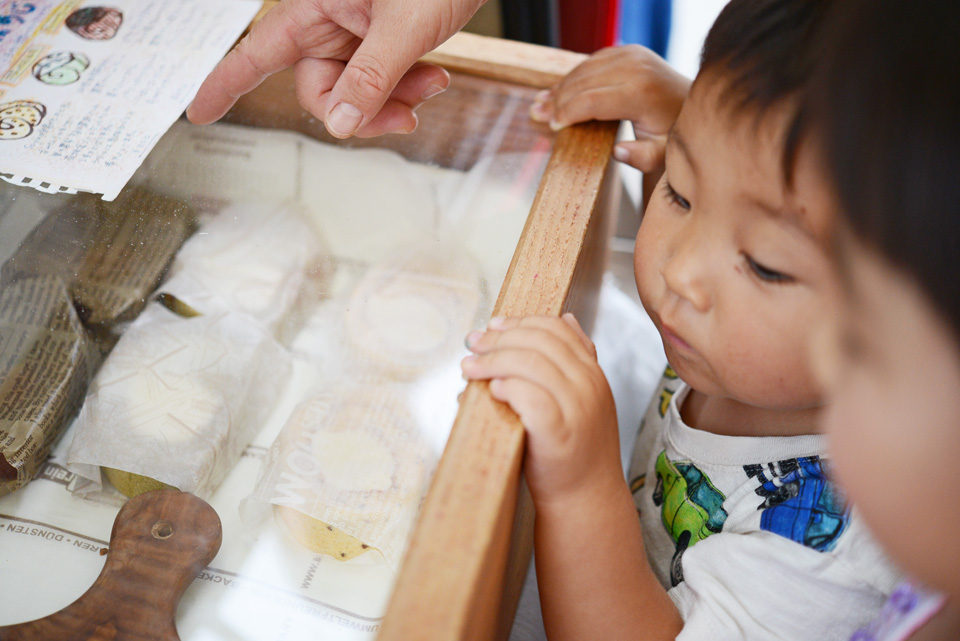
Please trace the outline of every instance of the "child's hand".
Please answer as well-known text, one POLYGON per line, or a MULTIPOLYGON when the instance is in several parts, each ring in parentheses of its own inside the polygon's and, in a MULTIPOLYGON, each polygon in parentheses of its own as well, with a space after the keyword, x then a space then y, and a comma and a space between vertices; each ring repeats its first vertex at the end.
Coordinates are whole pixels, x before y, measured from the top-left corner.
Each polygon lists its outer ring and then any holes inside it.
POLYGON ((666 136, 676 119, 690 88, 691 81, 668 65, 665 60, 650 50, 639 45, 627 45, 599 50, 569 73, 557 86, 540 93, 531 109, 531 117, 535 120, 549 123, 553 129, 558 130, 573 124, 590 120, 631 120, 637 141, 625 141, 616 145, 614 152, 616 158, 644 172, 653 172, 662 168, 666 136))
POLYGON ((464 359, 462 366, 464 377, 470 379, 490 379, 490 391, 494 398, 509 404, 518 415, 527 432, 526 477, 533 496, 538 503, 592 496, 624 483, 620 459, 616 412, 611 390, 597 362, 595 347, 570 313, 561 318, 539 317, 492 319, 486 332, 472 332, 467 338, 467 346, 474 354, 464 359))

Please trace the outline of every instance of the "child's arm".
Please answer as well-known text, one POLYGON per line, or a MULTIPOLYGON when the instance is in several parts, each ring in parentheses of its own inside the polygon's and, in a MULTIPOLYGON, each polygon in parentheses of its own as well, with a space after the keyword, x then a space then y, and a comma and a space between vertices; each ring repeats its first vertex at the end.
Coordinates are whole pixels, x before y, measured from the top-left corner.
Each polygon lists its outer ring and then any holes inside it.
POLYGON ((603 49, 595 53, 571 72, 556 86, 539 94, 531 110, 533 120, 550 123, 554 130, 589 120, 629 120, 633 124, 636 141, 625 141, 618 144, 614 151, 616 158, 646 172, 655 172, 662 168, 666 136, 678 116, 683 102, 689 92, 691 81, 668 65, 665 60, 650 50, 637 44, 603 49))
POLYGON ((464 376, 470 379, 490 379, 491 394, 515 409, 527 431, 526 476, 536 508, 535 551, 540 596, 546 629, 551 640, 597 638, 674 639, 682 626, 680 615, 646 560, 638 515, 621 469, 615 407, 610 388, 598 364, 594 347, 571 314, 561 318, 533 317, 490 321, 489 331, 468 336, 468 347, 475 353, 463 361, 464 376))

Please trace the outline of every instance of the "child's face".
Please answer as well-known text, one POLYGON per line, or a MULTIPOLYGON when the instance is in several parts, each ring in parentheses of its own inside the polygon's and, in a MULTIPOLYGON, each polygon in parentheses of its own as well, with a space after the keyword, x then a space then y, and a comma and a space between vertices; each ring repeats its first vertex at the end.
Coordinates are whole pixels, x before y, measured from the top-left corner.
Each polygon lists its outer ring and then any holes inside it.
POLYGON ((821 395, 809 365, 808 334, 816 319, 824 314, 830 267, 819 232, 808 216, 804 202, 786 189, 782 175, 782 134, 790 110, 775 106, 758 122, 755 112, 736 112, 725 103, 717 104, 722 85, 710 71, 701 74, 683 108, 667 143, 666 172, 649 203, 636 240, 635 271, 640 299, 660 332, 669 363, 692 388, 705 395, 727 398, 752 406, 781 410, 803 410, 820 406, 821 395))
MULTIPOLYGON (((829 313, 823 315, 813 348, 813 362, 828 394, 828 404, 822 415, 822 428, 828 435, 835 474, 878 539, 907 572, 933 586, 960 597, 960 547, 955 540, 960 528, 960 507, 955 470, 960 458, 960 347, 953 331, 913 280, 841 225, 836 235, 837 279, 829 313)), ((819 192, 823 210, 840 211, 821 175, 819 158, 809 150, 802 150, 797 167, 797 187, 813 195, 819 192)))

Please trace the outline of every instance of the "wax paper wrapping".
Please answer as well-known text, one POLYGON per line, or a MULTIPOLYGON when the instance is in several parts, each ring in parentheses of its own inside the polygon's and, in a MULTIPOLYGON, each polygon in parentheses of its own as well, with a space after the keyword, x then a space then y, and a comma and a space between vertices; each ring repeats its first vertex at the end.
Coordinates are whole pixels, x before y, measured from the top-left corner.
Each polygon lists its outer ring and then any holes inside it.
POLYGON ((337 272, 336 294, 325 301, 310 317, 292 345, 292 349, 332 364, 331 376, 345 376, 357 381, 414 381, 462 356, 464 336, 472 329, 482 324, 482 318, 488 311, 489 297, 476 260, 459 243, 432 241, 399 247, 368 267, 357 271, 341 264, 337 272))
POLYGON ((79 407, 91 376, 99 361, 99 354, 77 317, 64 283, 56 275, 20 279, 4 285, 0 293, 0 496, 21 487, 31 479, 46 457, 49 450, 79 407))
MULTIPOLYGON (((221 297, 229 308, 251 315, 277 335, 289 335, 295 332, 304 315, 319 298, 323 282, 333 267, 315 228, 302 215, 298 205, 254 203, 230 205, 201 226, 197 234, 183 246, 170 270, 171 277, 187 275, 203 287, 221 297)), ((176 295, 180 294, 176 285, 167 284, 164 290, 176 295)))
POLYGON ((116 324, 131 320, 141 311, 149 294, 158 286, 174 255, 194 229, 195 223, 193 210, 183 202, 141 189, 129 189, 113 202, 105 202, 93 195, 77 195, 52 211, 24 240, 17 250, 2 267, 3 282, 29 276, 49 274, 59 276, 66 284, 84 323, 95 330, 113 332, 116 324))
POLYGON ((252 523, 260 522, 268 516, 267 508, 272 505, 292 508, 341 530, 379 551, 392 566, 398 564, 437 458, 410 408, 406 390, 401 386, 342 383, 306 399, 293 412, 264 459, 254 492, 244 501, 241 511, 252 523))
POLYGON ((127 329, 98 373, 78 417, 75 435, 67 456, 67 468, 90 482, 78 483, 75 491, 82 495, 102 492, 101 466, 145 476, 205 498, 219 485, 266 419, 290 374, 289 354, 260 322, 246 314, 230 310, 212 296, 200 305, 188 296, 183 300, 201 315, 186 318, 153 301, 127 329))

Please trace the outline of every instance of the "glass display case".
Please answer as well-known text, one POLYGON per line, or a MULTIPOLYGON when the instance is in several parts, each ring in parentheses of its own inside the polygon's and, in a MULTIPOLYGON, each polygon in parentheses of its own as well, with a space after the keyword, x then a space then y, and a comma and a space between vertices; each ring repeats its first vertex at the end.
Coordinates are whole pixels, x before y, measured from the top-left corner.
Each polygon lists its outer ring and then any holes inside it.
POLYGON ((180 120, 159 143, 119 199, 107 204, 90 195, 42 194, 0 183, 0 431, 2 450, 0 511, 1 573, 17 580, 18 595, 0 598, 0 627, 43 617, 73 602, 102 570, 113 518, 130 497, 161 486, 197 494, 215 508, 222 523, 222 547, 186 590, 176 616, 181 639, 506 639, 532 549, 532 506, 522 481, 524 430, 510 409, 492 399, 485 383, 463 384, 459 370, 465 334, 491 317, 573 312, 590 331, 619 193, 610 158, 618 124, 591 122, 555 132, 527 117, 534 97, 584 58, 578 54, 460 33, 427 58, 449 68, 451 88, 419 108, 420 127, 412 135, 338 141, 297 104, 291 71, 277 73, 240 101, 220 123, 200 128, 180 120))

